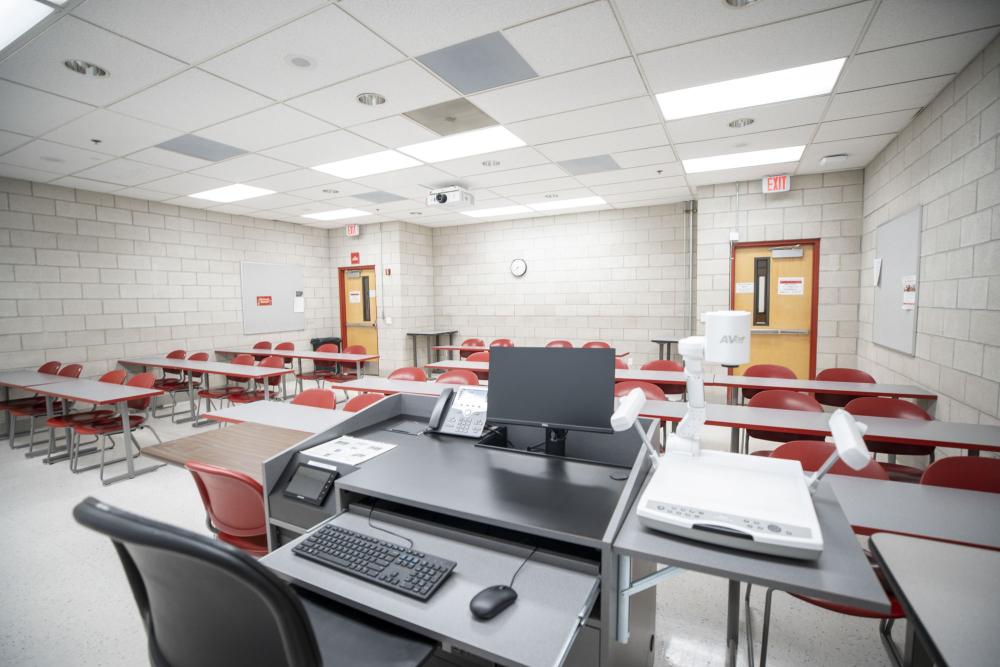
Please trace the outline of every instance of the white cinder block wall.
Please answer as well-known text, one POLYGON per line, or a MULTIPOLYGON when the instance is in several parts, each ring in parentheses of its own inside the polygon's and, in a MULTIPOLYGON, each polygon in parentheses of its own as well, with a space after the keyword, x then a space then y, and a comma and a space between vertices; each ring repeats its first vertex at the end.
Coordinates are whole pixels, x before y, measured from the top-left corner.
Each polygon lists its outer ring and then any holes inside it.
POLYGON ((589 340, 604 340, 630 353, 636 366, 656 357, 656 346, 650 342, 651 337, 685 335, 690 305, 684 204, 571 214, 433 229, 434 299, 435 327, 460 330, 459 338, 478 337, 489 343, 493 338, 510 337, 519 346, 541 345, 555 338, 569 339, 577 346, 589 340), (529 266, 525 277, 515 278, 508 268, 514 258, 524 258, 529 266))
POLYGON ((84 376, 93 376, 115 367, 121 357, 161 353, 177 348, 193 351, 212 351, 215 347, 248 344, 267 338, 274 343, 289 339, 307 350, 310 337, 336 334, 330 278, 328 231, 293 224, 249 218, 15 180, 0 178, 0 369, 36 367, 46 360, 84 363, 84 376), (240 262, 244 260, 304 266, 307 325, 306 330, 247 336, 243 334, 240 292, 240 262))
POLYGON ((915 382, 938 392, 937 418, 963 422, 998 423, 1000 392, 1000 167, 1000 38, 978 55, 865 169, 864 217, 858 364, 882 382, 915 382), (916 356, 910 356, 872 344, 872 270, 875 230, 883 223, 918 206, 923 206, 918 304, 916 356))

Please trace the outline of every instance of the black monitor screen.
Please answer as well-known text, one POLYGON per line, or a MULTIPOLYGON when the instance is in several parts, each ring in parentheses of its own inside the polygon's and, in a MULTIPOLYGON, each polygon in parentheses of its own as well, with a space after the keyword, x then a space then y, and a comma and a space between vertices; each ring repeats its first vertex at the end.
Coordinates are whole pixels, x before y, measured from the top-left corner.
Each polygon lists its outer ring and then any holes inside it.
POLYGON ((610 419, 613 412, 614 370, 614 350, 605 348, 586 349, 493 347, 490 351, 487 416, 490 423, 538 426, 554 429, 578 430, 611 433, 610 419))

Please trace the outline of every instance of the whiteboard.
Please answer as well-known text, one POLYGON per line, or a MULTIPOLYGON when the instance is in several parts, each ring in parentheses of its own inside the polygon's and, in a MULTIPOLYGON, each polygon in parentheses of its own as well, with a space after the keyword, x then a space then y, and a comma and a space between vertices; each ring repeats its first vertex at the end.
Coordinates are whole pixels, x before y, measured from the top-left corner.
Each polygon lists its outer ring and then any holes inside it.
POLYGON ((304 295, 304 279, 302 266, 279 265, 249 262, 241 262, 241 281, 244 334, 254 334, 291 331, 300 331, 305 329, 304 295), (296 305, 296 295, 304 298, 296 305))
POLYGON ((915 355, 916 327, 921 289, 919 276, 922 209, 918 207, 880 226, 876 231, 874 263, 878 264, 881 259, 881 269, 878 284, 874 286, 873 315, 873 343, 911 355, 915 355), (903 282, 905 277, 915 277, 917 286, 915 302, 910 310, 904 309, 903 282))

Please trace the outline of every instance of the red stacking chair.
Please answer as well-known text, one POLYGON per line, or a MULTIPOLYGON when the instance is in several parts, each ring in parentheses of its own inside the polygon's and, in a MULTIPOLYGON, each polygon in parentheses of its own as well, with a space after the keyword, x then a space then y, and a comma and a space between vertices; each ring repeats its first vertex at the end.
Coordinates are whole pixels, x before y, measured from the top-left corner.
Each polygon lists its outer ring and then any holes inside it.
MULTIPOLYGON (((468 361, 485 362, 489 362, 490 354, 488 351, 484 351, 471 354, 467 358, 468 361)), ((483 372, 481 371, 473 371, 479 380, 488 380, 488 371, 483 372)))
POLYGON ((364 409, 386 397, 384 395, 375 393, 363 393, 352 398, 344 405, 343 410, 349 412, 357 412, 364 409))
POLYGON ((602 341, 588 341, 580 347, 589 349, 596 348, 600 348, 604 349, 611 348, 611 346, 609 343, 602 341))
MULTIPOLYGON (((176 406, 176 400, 174 397, 175 392, 187 391, 187 383, 185 379, 185 374, 182 370, 164 369, 162 377, 154 381, 154 387, 161 390, 170 395, 173 400, 171 404, 171 417, 173 418, 176 406)), ((166 359, 179 360, 183 360, 186 356, 186 351, 178 349, 170 352, 166 355, 166 359)), ((153 412, 153 417, 157 417, 156 410, 156 406, 154 401, 153 412)))
POLYGON ((252 349, 259 350, 272 350, 272 344, 268 341, 261 341, 254 344, 252 349))
MULTIPOLYGON (((799 594, 791 594, 797 598, 812 605, 842 614, 861 618, 880 619, 879 631, 884 645, 895 665, 902 664, 900 655, 891 638, 891 628, 894 620, 904 617, 903 609, 883 580, 880 569, 872 563, 875 572, 883 586, 885 593, 891 604, 891 610, 887 615, 799 594)), ((775 449, 771 456, 777 458, 797 460, 801 463, 804 471, 811 472, 817 470, 820 466, 837 448, 831 443, 806 440, 794 440, 781 445, 775 449)), ((873 460, 859 472, 839 461, 831 468, 830 473, 882 480, 888 480, 888 474, 873 460)), ((760 667, 766 667, 772 595, 775 589, 768 589, 765 597, 764 618, 762 630, 760 667)), ((752 586, 748 584, 745 599, 746 614, 749 619, 751 613, 749 600, 752 586)), ((748 638, 748 642, 752 642, 752 638, 748 638)))
MULTIPOLYGON (((101 455, 100 463, 79 469, 79 438, 76 447, 71 453, 70 467, 73 472, 80 472, 98 467, 100 471, 99 476, 103 483, 105 466, 124 461, 127 455, 110 461, 105 461, 105 453, 108 448, 104 444, 105 440, 109 440, 114 448, 114 442, 111 438, 112 435, 122 434, 122 418, 117 414, 88 423, 76 425, 74 429, 77 435, 81 436, 85 435, 96 436, 100 441, 98 448, 101 455)), ((137 458, 140 453, 140 446, 135 436, 135 432, 142 429, 147 429, 152 433, 158 442, 162 442, 155 430, 149 424, 153 396, 127 401, 129 413, 128 417, 132 441, 136 448, 133 458, 137 458)), ((145 372, 133 376, 126 384, 133 387, 144 388, 152 388, 155 379, 152 373, 145 372)))
POLYGON ((496 339, 490 343, 490 347, 514 347, 514 343, 510 339, 506 338, 500 338, 496 339))
POLYGON ((628 370, 629 366, 625 360, 619 357, 615 357, 614 362, 614 366, 616 370, 628 370))
MULTIPOLYGON (((671 372, 679 372, 683 373, 684 369, 682 364, 678 362, 670 360, 652 360, 642 365, 640 370, 660 371, 671 372)), ((685 385, 659 385, 669 400, 672 397, 681 398, 687 389, 685 385)))
MULTIPOLYGON (((253 391, 245 391, 233 393, 228 396, 231 403, 240 404, 250 403, 275 397, 277 391, 277 387, 281 381, 282 376, 273 376, 260 381, 256 384, 263 385, 263 389, 257 389, 253 391)), ((258 363, 258 367, 267 368, 284 369, 284 360, 280 357, 272 355, 264 358, 258 363)))
MULTIPOLYGON (((844 409, 855 416, 872 416, 904 419, 925 420, 929 421, 933 418, 915 404, 898 399, 885 397, 859 397, 848 402, 844 409)), ((867 442, 868 449, 874 454, 888 454, 891 462, 882 464, 892 480, 897 481, 919 483, 924 471, 919 468, 896 463, 895 455, 906 455, 924 457, 930 457, 929 462, 933 461, 934 449, 923 446, 876 442, 867 442)))
MULTIPOLYGON (((816 381, 847 382, 875 384, 875 379, 867 373, 856 369, 842 368, 830 368, 819 372, 816 377, 816 381)), ((860 396, 845 394, 830 394, 816 393, 815 398, 820 404, 836 407, 844 407, 852 400, 860 396)))
MULTIPOLYGON (((331 374, 329 378, 331 382, 343 382, 358 379, 356 367, 355 363, 341 363, 337 372, 331 374)), ((367 354, 367 349, 362 345, 357 344, 348 346, 343 349, 344 354, 351 354, 362 355, 367 354)))
MULTIPOLYGON (((204 398, 206 403, 206 411, 210 411, 214 409, 212 402, 213 399, 218 399, 220 402, 229 398, 231 395, 245 391, 245 387, 242 383, 246 382, 245 378, 226 376, 227 381, 231 383, 217 388, 208 387, 197 392, 198 398, 204 398)), ((254 357, 250 354, 240 354, 228 363, 239 365, 253 366, 254 361, 254 357)), ((201 412, 199 400, 199 404, 196 408, 195 414, 196 418, 201 412)))
MULTIPOLYGON (((748 377, 776 378, 787 379, 797 379, 797 377, 791 369, 777 364, 756 364, 749 367, 744 371, 743 376, 748 377)), ((760 391, 762 391, 758 389, 745 388, 741 390, 743 398, 748 400, 760 391)))
MULTIPOLYGON (((34 441, 35 427, 35 417, 43 417, 47 418, 48 414, 44 398, 42 396, 40 401, 27 402, 10 406, 8 409, 11 425, 10 435, 12 443, 15 431, 14 425, 17 417, 29 417, 28 455, 32 455, 35 445, 44 443, 34 441)), ((67 378, 79 378, 83 368, 81 364, 67 364, 59 369, 57 376, 67 378)), ((65 403, 54 399, 52 406, 53 414, 64 412, 69 412, 70 402, 65 403)))
MULTIPOLYGON (((750 407, 819 412, 823 412, 822 406, 810 396, 799 392, 784 390, 766 390, 758 393, 748 402, 750 407)), ((748 429, 745 434, 743 452, 749 453, 749 437, 782 443, 794 440, 823 440, 824 436, 809 437, 798 434, 758 429, 748 429)), ((770 455, 770 451, 758 451, 753 454, 765 456, 770 455)))
MULTIPOLYGON (((333 373, 334 367, 334 363, 318 361, 314 363, 314 371, 296 374, 296 381, 299 392, 303 391, 303 381, 316 381, 321 389, 324 381, 329 379, 333 373)), ((330 353, 335 353, 339 352, 339 348, 336 344, 330 343, 326 343, 320 345, 316 350, 317 352, 330 353)))
POLYGON ((547 348, 572 348, 573 346, 571 342, 567 340, 562 339, 558 339, 547 342, 545 346, 547 348))
MULTIPOLYGON (((0 412, 6 411, 15 406, 19 406, 31 404, 40 404, 44 405, 44 397, 35 395, 35 396, 13 399, 0 402, 0 412)), ((41 365, 35 372, 55 375, 59 371, 61 364, 57 361, 50 361, 41 365)), ((14 444, 15 434, 14 436, 15 419, 10 416, 8 427, 8 442, 11 448, 15 448, 14 444)))
MULTIPOLYGON (((465 340, 460 343, 460 347, 486 347, 485 343, 482 339, 476 338, 470 338, 465 340)), ((468 356, 472 352, 460 351, 460 358, 464 358, 468 356)))
POLYGON ((649 382, 639 381, 621 381, 614 384, 614 396, 621 398, 627 396, 633 389, 638 388, 644 392, 646 399, 651 400, 666 400, 666 396, 663 390, 658 386, 649 382))
MULTIPOLYGON (((108 409, 95 409, 88 411, 71 413, 60 415, 47 419, 47 425, 51 428, 72 428, 78 424, 91 422, 111 416, 115 414, 114 410, 108 409)), ((97 381, 121 386, 126 380, 126 370, 116 369, 103 374, 97 381)))
MULTIPOLYGON (((274 348, 275 351, 294 351, 295 347, 293 342, 282 342, 277 344, 274 348)), ((293 360, 290 358, 281 357, 284 359, 286 367, 291 368, 292 366, 293 360)))
POLYGON ((267 530, 264 507, 263 488, 255 479, 243 473, 194 461, 189 461, 184 465, 192 474, 207 514, 206 522, 209 528, 219 539, 256 557, 268 554, 266 534, 267 530))
POLYGON ((422 369, 414 367, 402 367, 393 371, 388 375, 388 379, 403 380, 426 382, 428 378, 426 374, 422 369))
POLYGON ((994 493, 1000 493, 1000 459, 981 457, 956 456, 941 459, 932 463, 922 475, 921 484, 947 487, 966 490, 994 493))
POLYGON ((292 404, 313 407, 329 409, 335 409, 336 405, 336 397, 332 390, 313 388, 304 391, 295 396, 291 401, 292 404))
POLYGON ((451 370, 437 377, 436 382, 441 383, 463 385, 479 385, 479 381, 475 373, 468 370, 451 370))

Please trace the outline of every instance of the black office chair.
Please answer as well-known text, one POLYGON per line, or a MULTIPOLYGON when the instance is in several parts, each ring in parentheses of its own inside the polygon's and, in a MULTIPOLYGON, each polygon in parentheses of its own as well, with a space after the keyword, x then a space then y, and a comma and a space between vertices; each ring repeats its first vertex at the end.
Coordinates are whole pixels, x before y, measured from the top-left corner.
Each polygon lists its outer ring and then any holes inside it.
POLYGON ((78 504, 72 512, 78 523, 110 537, 124 568, 148 635, 150 662, 156 667, 212 667, 265 665, 269 667, 372 666, 414 667, 424 662, 434 650, 434 644, 427 639, 315 595, 289 586, 244 552, 221 542, 117 509, 90 497, 78 504))

